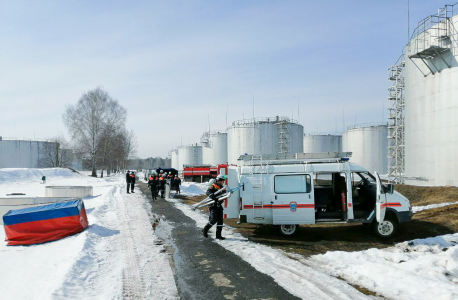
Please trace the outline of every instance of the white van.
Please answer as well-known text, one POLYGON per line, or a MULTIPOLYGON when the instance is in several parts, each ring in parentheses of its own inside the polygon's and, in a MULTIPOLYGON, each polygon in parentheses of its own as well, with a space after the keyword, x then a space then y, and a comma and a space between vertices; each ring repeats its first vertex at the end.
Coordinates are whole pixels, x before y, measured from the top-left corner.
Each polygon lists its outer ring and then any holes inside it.
POLYGON ((396 232, 400 223, 410 221, 412 216, 411 206, 409 200, 393 189, 393 184, 383 185, 377 173, 372 174, 359 165, 349 162, 350 152, 329 152, 327 153, 263 155, 246 155, 239 157, 240 166, 230 166, 228 170, 228 183, 229 189, 243 183, 243 188, 233 192, 225 202, 225 218, 239 218, 240 223, 268 224, 278 225, 281 233, 286 236, 294 235, 297 231, 300 224, 332 223, 346 223, 355 222, 373 224, 376 233, 383 238, 392 237, 396 232))

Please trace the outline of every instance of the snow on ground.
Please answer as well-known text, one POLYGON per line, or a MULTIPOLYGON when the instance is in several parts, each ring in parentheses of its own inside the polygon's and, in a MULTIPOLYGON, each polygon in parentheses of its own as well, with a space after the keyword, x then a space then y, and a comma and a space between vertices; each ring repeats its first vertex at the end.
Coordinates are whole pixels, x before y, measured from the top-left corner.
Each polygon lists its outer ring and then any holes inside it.
POLYGON ((331 274, 342 278, 349 282, 369 289, 391 299, 458 299, 458 233, 424 239, 418 239, 397 244, 393 247, 382 249, 370 249, 365 251, 351 252, 334 251, 321 255, 316 255, 306 261, 312 266, 326 270, 331 274))
POLYGON ((458 202, 445 202, 447 203, 434 204, 423 206, 412 206, 412 211, 413 213, 417 213, 421 211, 430 209, 443 207, 451 205, 458 204, 458 202))
MULTIPOLYGON (((153 231, 147 209, 148 204, 140 193, 127 195, 124 174, 101 178, 94 178, 65 169, 0 169, 0 194, 8 194, 14 192, 26 193, 26 196, 44 196, 46 185, 90 185, 94 187, 94 196, 84 199, 90 227, 81 233, 54 242, 29 246, 6 246, 6 242, 0 243, 0 288, 3 299, 109 299, 132 298, 177 299, 178 295, 169 261, 169 256, 164 251, 163 246, 155 244, 157 237, 153 231), (41 184, 41 178, 44 174, 47 178, 46 184, 41 184)), ((4 240, 5 236, 3 228, 0 228, 0 239, 4 240)))
MULTIPOLYGON (((241 257, 259 271, 271 276, 282 286, 291 293, 304 299, 358 299, 366 298, 351 287, 335 277, 340 277, 352 284, 367 288, 389 299, 458 299, 458 234, 440 236, 433 238, 400 243, 391 248, 383 249, 370 249, 365 251, 353 252, 335 251, 305 259, 301 256, 288 254, 270 247, 250 242, 225 225, 223 234, 228 238, 224 241, 213 240, 217 243, 241 257)), ((189 206, 175 199, 166 199, 173 203, 188 216, 195 220, 198 227, 204 227, 208 220, 208 216, 199 210, 193 211, 189 206)))
POLYGON ((188 196, 192 196, 201 195, 205 194, 206 191, 208 186, 208 183, 202 183, 186 182, 182 182, 182 184, 180 188, 180 191, 181 195, 188 196))
MULTIPOLYGON (((292 294, 303 299, 368 299, 371 298, 362 294, 352 287, 344 282, 316 269, 310 267, 304 264, 298 263, 296 259, 289 258, 281 251, 267 246, 251 242, 239 234, 234 232, 231 228, 224 226, 223 236, 227 239, 223 241, 215 240, 214 241, 243 259, 249 263, 257 270, 273 277, 276 282, 292 294)), ((192 210, 190 206, 175 199, 170 199, 166 198, 185 214, 196 221, 197 226, 203 228, 208 221, 208 216, 199 210, 192 210)), ((214 236, 215 225, 210 231, 209 235, 214 236)))

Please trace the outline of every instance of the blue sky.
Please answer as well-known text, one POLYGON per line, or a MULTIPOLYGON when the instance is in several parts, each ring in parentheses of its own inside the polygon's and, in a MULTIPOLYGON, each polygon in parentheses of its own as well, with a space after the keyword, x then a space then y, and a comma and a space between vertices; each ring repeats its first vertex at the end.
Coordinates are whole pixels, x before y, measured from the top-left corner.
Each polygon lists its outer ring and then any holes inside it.
MULTIPOLYGON (((135 131, 138 141, 138 156, 144 158, 151 156, 166 156, 168 151, 181 144, 197 143, 210 122, 211 130, 225 130, 227 112, 228 126, 234 121, 253 117, 253 95, 255 100, 255 117, 289 116, 298 119, 304 127, 304 132, 342 132, 344 125, 385 121, 387 113, 387 69, 396 62, 407 42, 407 1, 327 1, 57 1, 25 1, 1 0, 0 5, 0 137, 49 138, 61 132, 69 137, 61 118, 67 104, 75 104, 83 93, 98 86, 103 87, 128 110, 128 128, 135 131)), ((410 0, 410 32, 418 21, 437 12, 438 8, 454 2, 410 0)))

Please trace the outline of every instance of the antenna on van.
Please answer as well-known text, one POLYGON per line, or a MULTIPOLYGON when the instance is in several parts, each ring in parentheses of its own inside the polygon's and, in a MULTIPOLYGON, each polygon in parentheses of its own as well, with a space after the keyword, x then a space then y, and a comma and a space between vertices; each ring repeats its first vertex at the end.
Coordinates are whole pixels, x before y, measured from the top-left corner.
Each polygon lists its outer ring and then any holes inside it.
POLYGON ((226 127, 225 127, 227 130, 227 126, 228 114, 228 104, 227 102, 226 115, 226 127))

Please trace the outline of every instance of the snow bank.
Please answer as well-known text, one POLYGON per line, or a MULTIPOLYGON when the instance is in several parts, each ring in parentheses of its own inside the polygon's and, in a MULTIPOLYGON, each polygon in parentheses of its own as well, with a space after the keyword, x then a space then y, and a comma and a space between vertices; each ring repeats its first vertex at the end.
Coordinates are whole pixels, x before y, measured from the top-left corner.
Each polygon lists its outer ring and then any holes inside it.
MULTIPOLYGON (((0 191, 4 192, 24 191, 28 195, 43 196, 45 185, 40 183, 42 174, 47 175, 47 181, 55 185, 89 185, 94 187, 94 196, 84 200, 89 223, 89 227, 81 233, 53 242, 29 246, 6 246, 6 242, 0 242, 0 289, 2 299, 122 299, 128 295, 132 298, 145 299, 177 299, 178 294, 169 261, 169 256, 165 251, 164 246, 155 244, 157 237, 154 232, 147 211, 145 199, 141 193, 126 195, 124 174, 101 178, 95 178, 88 176, 81 176, 66 169, 1 169, 0 191), (38 175, 38 180, 32 180, 38 175)), ((5 236, 3 226, 0 226, 0 241, 4 240, 5 236)))
POLYGON ((393 247, 384 249, 372 249, 356 252, 348 252, 336 251, 311 257, 306 263, 325 270, 334 276, 340 277, 353 284, 364 287, 388 298, 395 299, 458 299, 458 233, 447 235, 424 239, 418 239, 397 244, 393 247))
POLYGON ((0 171, 0 182, 4 182, 21 180, 26 181, 24 180, 31 181, 41 181, 42 176, 46 176, 48 179, 58 177, 71 177, 77 174, 70 170, 65 168, 47 168, 43 169, 25 168, 2 168, 0 171))
POLYGON ((417 213, 421 211, 431 209, 443 207, 451 205, 458 204, 458 202, 445 202, 447 203, 434 204, 423 206, 412 206, 412 211, 413 213, 417 213))
POLYGON ((181 189, 181 194, 187 196, 192 196, 201 195, 205 194, 206 191, 208 186, 208 183, 201 183, 187 182, 183 182, 180 189, 181 189))

